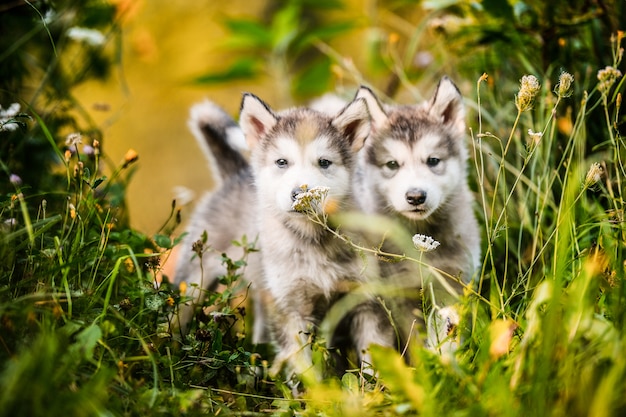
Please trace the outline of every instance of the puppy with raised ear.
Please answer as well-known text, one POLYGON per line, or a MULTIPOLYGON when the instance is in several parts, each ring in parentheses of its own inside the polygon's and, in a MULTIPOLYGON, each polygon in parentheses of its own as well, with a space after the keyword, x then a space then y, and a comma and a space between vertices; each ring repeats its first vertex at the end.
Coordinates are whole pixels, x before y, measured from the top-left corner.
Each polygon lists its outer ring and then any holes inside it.
MULTIPOLYGON (((256 191, 256 202, 242 202, 257 211, 257 222, 264 274, 264 287, 270 296, 271 304, 268 309, 277 352, 274 370, 286 363, 289 374, 303 375, 311 368, 312 362, 308 334, 317 328, 335 301, 359 284, 369 281, 365 273, 377 274, 376 268, 364 268, 363 261, 349 245, 334 237, 327 229, 311 220, 307 214, 295 208, 294 202, 302 192, 324 189, 328 190, 328 198, 337 211, 353 209, 352 185, 357 153, 362 148, 370 130, 370 118, 364 99, 358 99, 350 103, 334 117, 306 108, 292 109, 276 113, 255 95, 247 94, 243 98, 240 117, 240 125, 251 150, 251 161, 256 191)), ((382 311, 373 303, 365 302, 350 312, 348 325, 350 340, 362 360, 367 360, 367 349, 372 343, 393 346, 394 335, 382 311)), ((329 335, 330 343, 335 335, 329 335)))
MULTIPOLYGON (((461 94, 452 81, 444 76, 430 100, 420 104, 404 106, 383 106, 371 90, 362 86, 356 97, 366 100, 372 119, 371 133, 360 154, 355 181, 355 192, 360 209, 366 213, 386 216, 399 222, 410 235, 418 234, 431 238, 441 243, 435 250, 412 254, 444 274, 433 273, 431 269, 414 262, 382 263, 383 275, 395 278, 394 282, 406 287, 421 290, 429 281, 441 295, 452 288, 458 291, 461 287, 460 283, 469 283, 480 263, 480 236, 478 224, 473 209, 474 200, 468 184, 465 111, 461 94)), ((454 317, 444 317, 443 321, 454 321, 454 317)))

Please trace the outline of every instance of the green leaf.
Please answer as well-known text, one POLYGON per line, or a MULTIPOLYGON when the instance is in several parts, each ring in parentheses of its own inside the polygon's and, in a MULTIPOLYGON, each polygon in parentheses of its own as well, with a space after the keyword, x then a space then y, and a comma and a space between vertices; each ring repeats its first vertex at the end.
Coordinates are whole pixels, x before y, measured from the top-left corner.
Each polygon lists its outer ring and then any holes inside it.
POLYGON ((356 23, 347 21, 345 22, 337 22, 332 24, 328 24, 317 27, 307 32, 305 37, 298 43, 298 48, 309 45, 312 41, 316 40, 329 41, 357 27, 356 23))
POLYGON ((272 41, 273 49, 280 52, 286 51, 301 30, 300 14, 301 10, 299 6, 295 3, 290 3, 287 7, 279 11, 274 17, 272 24, 272 41))
POLYGON ((483 0, 482 5, 486 11, 495 17, 503 18, 505 22, 514 22, 514 12, 513 8, 508 1, 498 0, 483 0))
POLYGON ((241 58, 234 63, 228 68, 226 70, 210 73, 197 77, 193 82, 200 84, 216 84, 238 80, 251 79, 257 76, 260 72, 258 68, 262 65, 260 59, 250 58, 241 58))
POLYGON ((158 234, 154 236, 154 240, 157 245, 162 248, 166 249, 170 249, 172 246, 172 242, 169 236, 158 234))
POLYGON ((341 379, 342 383, 342 386, 352 393, 358 393, 360 390, 360 383, 359 379, 355 374, 351 373, 345 373, 341 379))
POLYGON ((222 350, 222 334, 219 330, 214 332, 214 337, 212 343, 212 349, 214 352, 218 352, 222 350))
POLYGON ((409 400, 415 409, 420 412, 423 408, 425 395, 424 388, 415 381, 412 369, 407 366, 404 359, 395 349, 376 345, 372 345, 370 348, 374 366, 378 371, 380 378, 393 394, 402 396, 409 400))
POLYGON ((233 19, 226 22, 227 27, 232 33, 224 43, 225 46, 237 48, 252 47, 264 48, 269 49, 272 43, 272 34, 267 28, 257 21, 247 20, 237 20, 233 19))
POLYGON ((340 0, 301 0, 302 5, 309 9, 327 10, 336 9, 341 9, 345 7, 344 3, 340 0))
POLYGON ((331 86, 332 75, 330 62, 327 58, 308 67, 295 79, 293 89, 294 95, 300 97, 306 97, 317 96, 329 90, 331 86))
POLYGON ((174 239, 173 246, 175 246, 177 245, 184 240, 184 239, 188 234, 188 232, 184 232, 179 236, 174 239))
POLYGON ((96 189, 99 185, 105 181, 106 181, 107 178, 106 175, 95 180, 94 181, 93 185, 91 187, 92 189, 96 189))
POLYGON ((100 327, 94 324, 93 324, 78 334, 76 339, 78 347, 86 359, 88 360, 92 359, 95 347, 102 336, 102 333, 100 327))

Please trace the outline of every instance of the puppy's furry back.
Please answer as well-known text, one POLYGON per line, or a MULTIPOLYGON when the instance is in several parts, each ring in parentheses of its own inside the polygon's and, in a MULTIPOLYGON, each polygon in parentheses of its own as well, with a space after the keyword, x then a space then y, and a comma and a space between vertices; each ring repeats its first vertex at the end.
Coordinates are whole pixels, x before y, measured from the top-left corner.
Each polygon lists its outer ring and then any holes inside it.
MULTIPOLYGON (((254 209, 255 190, 250 167, 243 153, 245 142, 237 123, 218 105, 207 100, 192 107, 188 124, 205 155, 213 172, 213 177, 218 186, 214 191, 205 193, 198 202, 190 218, 175 267, 174 280, 176 284, 187 282, 187 295, 192 295, 194 305, 201 302, 206 290, 216 287, 219 277, 228 273, 222 262, 222 254, 226 254, 230 259, 237 260, 244 256, 244 249, 232 244, 246 236, 249 242, 253 242, 257 235, 254 209), (193 245, 206 231, 207 236, 206 251, 201 258, 191 250, 193 245)), ((251 252, 248 257, 245 275, 251 277, 261 274, 259 256, 257 252, 251 252)), ((263 314, 255 314, 254 342, 264 342, 268 337, 264 335, 263 314)), ((184 332, 193 316, 193 305, 182 306, 178 318, 184 332)))

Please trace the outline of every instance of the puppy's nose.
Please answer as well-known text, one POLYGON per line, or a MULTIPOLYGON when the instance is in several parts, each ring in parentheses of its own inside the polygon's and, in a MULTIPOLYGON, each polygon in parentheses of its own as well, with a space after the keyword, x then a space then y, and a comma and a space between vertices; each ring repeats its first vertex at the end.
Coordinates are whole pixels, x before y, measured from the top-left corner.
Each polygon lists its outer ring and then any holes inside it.
POLYGON ((299 186, 292 189, 291 193, 291 197, 292 201, 295 201, 297 197, 298 194, 303 193, 309 190, 309 188, 308 187, 303 185, 304 186, 299 186))
POLYGON ((427 195, 426 191, 417 189, 410 189, 410 190, 406 192, 405 197, 407 202, 412 205, 414 206, 418 206, 423 204, 426 200, 427 199, 427 195))

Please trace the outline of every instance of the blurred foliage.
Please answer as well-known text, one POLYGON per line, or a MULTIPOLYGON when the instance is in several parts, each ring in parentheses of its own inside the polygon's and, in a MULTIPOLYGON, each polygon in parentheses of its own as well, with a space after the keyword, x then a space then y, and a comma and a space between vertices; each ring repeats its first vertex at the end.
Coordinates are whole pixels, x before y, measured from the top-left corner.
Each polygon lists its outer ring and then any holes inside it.
MULTIPOLYGON (((73 95, 73 88, 86 81, 106 78, 118 60, 119 29, 115 23, 118 18, 118 9, 106 0, 62 1, 24 1, 4 2, 0 7, 0 25, 2 32, 0 39, 0 105, 5 110, 13 103, 18 103, 23 112, 38 115, 45 124, 46 131, 42 130, 40 123, 25 132, 0 130, 0 160, 5 163, 3 169, 7 175, 16 173, 30 188, 29 192, 36 194, 41 191, 64 190, 66 182, 57 167, 64 163, 62 155, 54 152, 49 140, 62 145, 66 135, 79 131, 88 139, 102 141, 101 134, 89 117, 89 113, 73 95)), ((0 184, 0 194, 5 195, 12 190, 3 180, 0 184)), ((55 196, 48 196, 49 204, 56 204, 55 196)))
POLYGON ((349 21, 328 21, 323 14, 343 8, 342 2, 337 0, 295 0, 284 2, 271 2, 263 16, 258 19, 226 19, 224 23, 229 34, 219 45, 235 55, 234 62, 224 70, 205 74, 198 77, 195 81, 201 84, 222 83, 237 80, 259 78, 262 74, 275 80, 283 102, 290 103, 293 97, 309 97, 322 94, 332 88, 331 60, 315 47, 318 42, 330 40, 354 28, 354 23, 349 21))
MULTIPOLYGON (((433 87, 441 75, 446 74, 457 80, 477 80, 483 72, 489 74, 488 84, 494 99, 505 101, 515 93, 517 85, 499 80, 516 80, 526 73, 547 79, 556 78, 561 71, 569 71, 576 79, 574 99, 563 112, 577 113, 584 91, 592 89, 598 82, 596 75, 598 61, 610 65, 614 60, 614 48, 605 42, 618 31, 626 16, 626 4, 616 0, 591 2, 585 1, 547 3, 540 1, 475 1, 471 0, 425 1, 400 0, 375 2, 363 8, 363 14, 338 1, 270 1, 263 16, 257 19, 227 18, 224 23, 229 34, 220 44, 232 53, 234 62, 223 69, 198 76, 196 82, 201 84, 226 83, 244 79, 254 79, 273 84, 278 94, 281 105, 286 106, 312 99, 330 90, 340 91, 347 90, 347 97, 360 84, 369 84, 385 97, 394 98, 404 90, 419 98, 421 94, 414 86, 433 87), (355 43, 355 55, 365 55, 365 62, 356 62, 336 47, 343 41, 355 43)), ((598 108, 590 108, 589 134, 594 140, 589 141, 589 151, 606 142, 601 127, 605 117, 598 108)), ((617 128, 623 132, 624 116, 620 115, 617 128)), ((506 120, 494 120, 494 126, 506 125, 506 120)))
MULTIPOLYGON (((626 19, 626 4, 621 1, 561 1, 555 2, 531 1, 451 1, 446 2, 426 1, 421 5, 438 16, 431 25, 446 42, 447 56, 458 66, 459 76, 465 79, 476 79, 484 72, 490 75, 489 83, 497 100, 504 100, 511 95, 511 84, 499 81, 519 79, 521 74, 531 74, 544 79, 556 78, 561 71, 566 71, 574 75, 576 80, 574 98, 567 109, 561 110, 575 113, 579 110, 584 91, 592 90, 599 81, 597 77, 598 63, 610 65, 614 64, 616 49, 606 40, 613 38, 618 31, 625 29, 623 23, 626 19)), ((605 142, 604 115, 600 108, 589 108, 589 151, 605 142)), ((624 133, 624 115, 619 115, 618 129, 624 133)))

